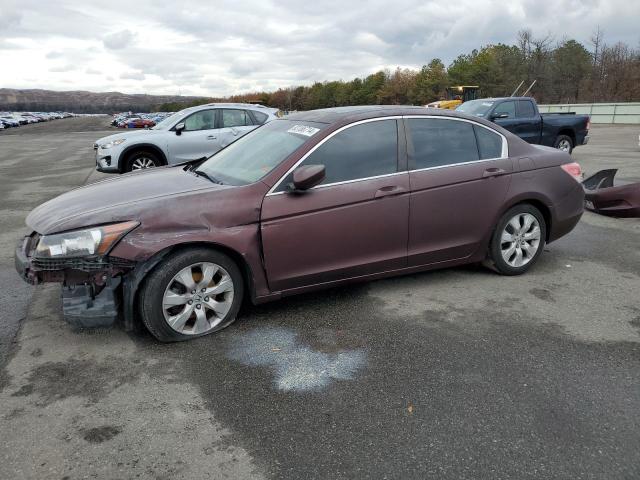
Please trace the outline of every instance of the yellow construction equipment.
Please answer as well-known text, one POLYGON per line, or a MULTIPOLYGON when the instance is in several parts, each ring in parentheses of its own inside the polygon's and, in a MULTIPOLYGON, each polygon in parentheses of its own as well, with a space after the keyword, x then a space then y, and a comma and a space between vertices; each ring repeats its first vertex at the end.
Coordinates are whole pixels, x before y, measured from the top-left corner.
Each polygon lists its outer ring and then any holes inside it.
POLYGON ((446 99, 442 99, 428 104, 426 106, 431 108, 454 109, 459 105, 466 101, 475 100, 478 96, 479 86, 454 86, 446 88, 446 99))

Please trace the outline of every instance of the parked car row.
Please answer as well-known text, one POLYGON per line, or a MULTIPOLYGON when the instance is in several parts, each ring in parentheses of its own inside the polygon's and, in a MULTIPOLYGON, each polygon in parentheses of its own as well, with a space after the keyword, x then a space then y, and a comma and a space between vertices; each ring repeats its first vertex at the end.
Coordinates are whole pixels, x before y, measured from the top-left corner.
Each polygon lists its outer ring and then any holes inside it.
MULTIPOLYGON (((236 103, 213 103, 185 109, 167 116, 153 127, 138 131, 114 134, 99 139, 93 144, 96 151, 96 167, 98 171, 109 173, 123 173, 135 170, 182 163, 211 155, 262 124, 277 118, 278 109, 265 107, 260 105, 236 103)), ((124 122, 132 122, 130 118, 124 122)))
POLYGON ((0 112, 0 130, 7 128, 17 127, 24 125, 71 117, 73 114, 66 112, 0 112))
POLYGON ((169 112, 139 113, 125 112, 122 113, 114 114, 111 125, 120 128, 149 128, 154 126, 172 114, 169 112))

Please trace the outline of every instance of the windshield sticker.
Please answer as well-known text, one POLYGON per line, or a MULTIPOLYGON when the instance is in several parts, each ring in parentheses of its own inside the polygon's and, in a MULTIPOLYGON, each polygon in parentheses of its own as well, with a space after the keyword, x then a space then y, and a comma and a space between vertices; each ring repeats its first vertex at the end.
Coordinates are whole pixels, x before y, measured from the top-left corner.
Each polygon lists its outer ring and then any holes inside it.
POLYGON ((487 106, 489 107, 493 105, 493 103, 491 102, 483 102, 482 104, 483 106, 487 106))
POLYGON ((310 137, 312 136, 320 130, 317 128, 312 127, 303 125, 295 125, 288 130, 286 131, 289 133, 293 133, 302 135, 310 137))

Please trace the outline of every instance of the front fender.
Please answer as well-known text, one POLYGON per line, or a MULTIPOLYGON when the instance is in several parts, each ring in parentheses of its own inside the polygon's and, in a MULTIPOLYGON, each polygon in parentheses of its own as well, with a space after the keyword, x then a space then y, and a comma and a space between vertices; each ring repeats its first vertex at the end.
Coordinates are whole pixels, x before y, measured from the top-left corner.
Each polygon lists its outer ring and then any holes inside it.
POLYGON ((146 141, 146 142, 134 143, 125 147, 119 154, 119 162, 118 164, 121 171, 125 168, 123 162, 127 158, 128 154, 135 150, 144 149, 149 149, 160 156, 160 158, 166 166, 168 164, 168 160, 164 150, 162 147, 154 143, 146 141))
POLYGON ((259 223, 244 225, 220 229, 192 228, 188 230, 168 231, 164 229, 149 231, 133 231, 117 244, 110 255, 136 262, 136 266, 126 277, 124 283, 124 305, 125 323, 130 329, 132 326, 137 290, 147 274, 157 266, 165 257, 178 249, 194 246, 208 246, 226 253, 236 261, 244 272, 248 281, 247 287, 253 302, 258 297, 263 297, 272 294, 267 286, 266 275, 262 261, 259 223))

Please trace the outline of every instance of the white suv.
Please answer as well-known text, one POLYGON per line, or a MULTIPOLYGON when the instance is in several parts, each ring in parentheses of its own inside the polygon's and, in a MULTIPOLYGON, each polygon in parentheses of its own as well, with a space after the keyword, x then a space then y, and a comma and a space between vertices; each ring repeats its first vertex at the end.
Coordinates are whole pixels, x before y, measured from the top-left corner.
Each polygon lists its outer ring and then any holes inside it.
POLYGON ((168 117, 152 128, 111 135, 97 140, 94 144, 96 155, 96 169, 101 172, 114 173, 124 173, 134 170, 181 163, 211 155, 258 126, 276 118, 277 109, 268 108, 260 105, 233 103, 212 103, 182 110, 168 117))

